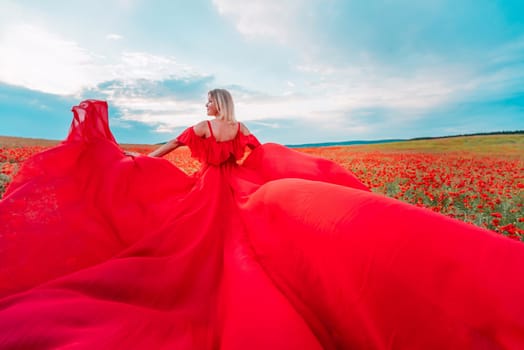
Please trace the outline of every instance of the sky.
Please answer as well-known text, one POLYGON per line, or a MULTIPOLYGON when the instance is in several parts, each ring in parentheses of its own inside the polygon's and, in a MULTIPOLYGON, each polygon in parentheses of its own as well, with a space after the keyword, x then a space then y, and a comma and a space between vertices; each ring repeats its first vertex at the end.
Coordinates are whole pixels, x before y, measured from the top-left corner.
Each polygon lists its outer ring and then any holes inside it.
POLYGON ((86 99, 108 100, 111 129, 119 143, 158 143, 174 138, 185 128, 207 118, 205 111, 207 92, 214 88, 226 88, 233 94, 237 117, 263 142, 294 144, 356 140, 398 139, 524 129, 524 0, 219 0, 89 0, 0 0, 0 135, 62 140, 66 137, 72 118, 71 107, 86 99))

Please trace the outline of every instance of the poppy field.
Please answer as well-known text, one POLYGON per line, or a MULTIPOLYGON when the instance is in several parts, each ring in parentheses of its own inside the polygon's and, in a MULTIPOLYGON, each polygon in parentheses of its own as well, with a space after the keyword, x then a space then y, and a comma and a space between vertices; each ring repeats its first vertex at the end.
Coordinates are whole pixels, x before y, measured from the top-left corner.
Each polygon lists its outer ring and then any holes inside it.
MULTIPOLYGON (((406 202, 500 233, 514 239, 524 241, 524 134, 515 135, 498 135, 457 137, 370 145, 302 148, 297 151, 330 159, 351 171, 373 191, 406 202)), ((4 193, 6 187, 18 170, 22 162, 32 155, 56 144, 56 142, 10 138, 0 138, 0 197, 4 193)), ((199 169, 199 163, 191 158, 188 148, 181 148, 164 157, 189 174, 199 169)), ((151 145, 123 145, 124 149, 146 154, 156 147, 151 145)))

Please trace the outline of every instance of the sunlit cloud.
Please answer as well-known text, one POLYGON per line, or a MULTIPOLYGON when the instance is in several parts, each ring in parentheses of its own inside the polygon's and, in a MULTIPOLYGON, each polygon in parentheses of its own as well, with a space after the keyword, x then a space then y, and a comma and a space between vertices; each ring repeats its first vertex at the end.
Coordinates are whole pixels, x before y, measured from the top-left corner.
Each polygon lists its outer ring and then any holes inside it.
POLYGON ((11 84, 21 86, 40 91, 57 94, 74 94, 83 86, 91 86, 104 79, 105 74, 95 63, 100 59, 80 46, 76 42, 64 39, 42 28, 22 24, 8 27, 3 32, 0 39, 0 81, 11 84))
POLYGON ((229 18, 234 22, 237 29, 240 33, 249 38, 268 38, 283 43, 289 42, 296 34, 296 21, 298 14, 302 12, 308 1, 296 0, 255 0, 251 1, 235 0, 212 0, 220 14, 229 18))
POLYGON ((179 63, 174 57, 157 55, 144 52, 123 52, 118 63, 114 65, 109 66, 113 77, 125 80, 143 79, 150 80, 159 80, 171 77, 196 77, 201 75, 194 71, 190 66, 179 63))
POLYGON ((61 95, 79 95, 84 89, 93 88, 104 81, 118 79, 129 84, 135 84, 141 80, 150 81, 163 80, 170 77, 179 77, 191 79, 203 76, 194 71, 190 66, 178 63, 174 57, 157 55, 144 52, 123 52, 114 60, 110 60, 102 55, 87 50, 74 41, 68 40, 43 28, 29 25, 13 25, 5 28, 0 38, 0 81, 10 84, 24 87, 34 90, 61 95))
POLYGON ((111 34, 106 35, 106 39, 111 40, 120 40, 124 37, 118 34, 111 33, 111 34))
POLYGON ((253 124, 253 125, 266 127, 274 129, 276 129, 280 127, 280 124, 276 122, 269 122, 259 121, 255 121, 251 123, 253 124))
POLYGON ((126 121, 135 121, 150 125, 157 127, 162 126, 162 132, 168 132, 180 127, 189 126, 202 119, 204 110, 204 102, 200 102, 189 100, 180 100, 173 98, 154 98, 126 97, 122 96, 113 99, 113 105, 120 110, 121 114, 120 119, 126 121))

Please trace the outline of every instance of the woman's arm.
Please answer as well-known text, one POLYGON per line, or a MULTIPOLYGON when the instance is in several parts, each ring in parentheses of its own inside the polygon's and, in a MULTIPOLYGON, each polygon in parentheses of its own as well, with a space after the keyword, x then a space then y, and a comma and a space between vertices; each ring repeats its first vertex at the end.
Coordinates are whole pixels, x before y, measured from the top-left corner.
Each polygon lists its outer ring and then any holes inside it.
MULTIPOLYGON (((177 137, 174 139, 159 147, 147 155, 151 157, 161 157, 171 152, 177 148, 184 145, 184 143, 179 142, 177 137)), ((209 136, 205 133, 211 133, 208 129, 207 123, 208 122, 204 121, 199 123, 192 127, 194 134, 201 137, 205 137, 209 136)), ((124 151, 124 154, 128 156, 132 156, 134 157, 142 155, 136 152, 124 151)), ((181 134, 182 135, 186 133, 189 129, 189 128, 181 134)))
POLYGON ((181 146, 181 144, 176 140, 178 139, 173 139, 155 150, 148 154, 148 156, 153 157, 161 157, 171 152, 177 148, 181 146))

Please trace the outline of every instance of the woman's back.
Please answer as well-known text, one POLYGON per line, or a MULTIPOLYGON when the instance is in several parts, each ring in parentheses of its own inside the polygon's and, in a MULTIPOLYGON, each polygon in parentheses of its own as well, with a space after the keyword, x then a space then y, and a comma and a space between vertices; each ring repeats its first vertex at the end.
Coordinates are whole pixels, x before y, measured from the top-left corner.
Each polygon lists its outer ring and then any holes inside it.
POLYGON ((218 120, 213 120, 208 122, 208 127, 210 135, 205 137, 214 137, 217 142, 224 142, 232 140, 237 137, 240 130, 241 122, 236 122, 232 123, 230 122, 218 120))

